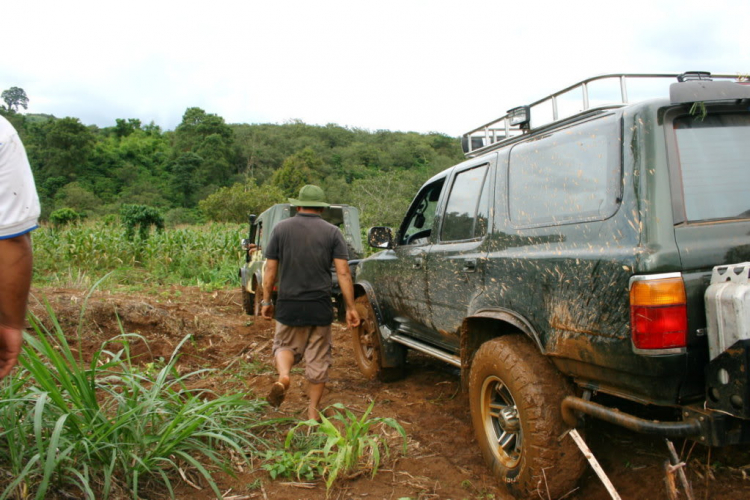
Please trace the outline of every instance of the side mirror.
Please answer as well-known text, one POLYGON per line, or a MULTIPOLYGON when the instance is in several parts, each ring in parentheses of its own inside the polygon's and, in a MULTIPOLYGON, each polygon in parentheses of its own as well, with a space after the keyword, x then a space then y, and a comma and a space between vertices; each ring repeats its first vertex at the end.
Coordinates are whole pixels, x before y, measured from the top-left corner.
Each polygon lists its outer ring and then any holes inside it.
POLYGON ((377 227, 373 227, 368 230, 367 240, 369 245, 374 248, 387 249, 393 247, 393 233, 391 227, 385 227, 379 226, 377 227))

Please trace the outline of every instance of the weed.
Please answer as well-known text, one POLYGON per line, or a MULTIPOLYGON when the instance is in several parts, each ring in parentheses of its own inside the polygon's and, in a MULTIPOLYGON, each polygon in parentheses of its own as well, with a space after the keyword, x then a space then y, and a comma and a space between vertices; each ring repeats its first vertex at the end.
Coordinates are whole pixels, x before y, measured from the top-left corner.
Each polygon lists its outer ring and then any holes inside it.
POLYGON ((374 400, 360 419, 341 404, 332 405, 329 409, 338 410, 330 419, 321 414, 321 421, 310 420, 299 423, 288 432, 283 450, 277 450, 267 455, 267 463, 263 466, 273 477, 294 475, 299 479, 311 480, 316 477, 323 477, 328 491, 339 476, 352 472, 355 468, 364 469, 371 468, 373 478, 380 464, 382 452, 389 454, 388 442, 376 430, 385 426, 396 430, 403 440, 403 453, 406 453, 407 440, 403 427, 391 418, 369 418, 375 403, 374 400), (302 437, 299 432, 303 427, 309 431, 309 436, 302 437))
POLYGON ((262 424, 259 417, 264 403, 244 399, 239 395, 217 395, 204 390, 186 388, 183 381, 207 371, 203 370, 180 375, 175 368, 179 351, 187 337, 178 345, 170 359, 142 370, 135 368, 131 360, 128 340, 138 335, 124 334, 103 344, 87 365, 73 353, 51 307, 47 303, 47 313, 53 326, 48 330, 36 316, 29 316, 35 335, 26 335, 20 371, 0 389, 0 463, 11 479, 0 495, 0 500, 15 496, 45 498, 57 491, 83 498, 106 498, 124 493, 134 498, 141 498, 140 488, 147 483, 159 483, 173 496, 173 483, 188 468, 196 470, 220 498, 220 492, 206 463, 231 473, 230 454, 246 463, 252 454, 260 455, 259 446, 266 444, 254 435, 262 424), (121 349, 116 353, 109 349, 116 345, 121 349))

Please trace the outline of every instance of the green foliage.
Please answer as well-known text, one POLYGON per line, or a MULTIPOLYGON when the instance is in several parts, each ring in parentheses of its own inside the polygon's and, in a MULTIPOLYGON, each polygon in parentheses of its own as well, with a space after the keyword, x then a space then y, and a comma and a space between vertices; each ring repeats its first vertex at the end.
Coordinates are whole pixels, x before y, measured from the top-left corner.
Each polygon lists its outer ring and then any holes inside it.
POLYGON ((120 226, 103 222, 91 221, 57 230, 43 225, 34 232, 34 279, 36 284, 48 284, 56 286, 90 287, 91 282, 113 271, 115 280, 123 285, 144 284, 157 286, 163 284, 196 285, 206 288, 213 288, 236 284, 238 267, 242 257, 239 240, 246 235, 247 225, 225 225, 213 224, 204 226, 169 229, 153 234, 146 240, 127 239, 120 226))
POLYGON ((285 160, 281 168, 274 173, 272 180, 272 184, 281 190, 286 197, 296 197, 300 189, 305 185, 315 183, 324 176, 325 172, 323 160, 311 148, 307 147, 301 151, 292 155, 285 160))
POLYGON ((47 329, 37 317, 30 317, 36 335, 26 335, 20 370, 0 391, 0 461, 11 473, 0 499, 33 496, 38 499, 49 497, 58 492, 65 492, 65 496, 90 499, 128 496, 134 499, 143 497, 142 487, 158 482, 174 497, 173 486, 186 466, 196 469, 218 497, 222 496, 211 473, 204 463, 209 463, 231 472, 230 453, 245 464, 263 443, 255 434, 254 429, 261 426, 259 415, 264 403, 245 400, 239 395, 217 395, 206 390, 187 388, 184 381, 205 374, 206 370, 180 374, 175 366, 185 337, 164 366, 139 369, 130 355, 129 339, 138 336, 125 334, 104 343, 88 362, 80 358, 80 344, 75 355, 48 304, 47 311, 53 330, 47 329))
POLYGON ((49 218, 51 222, 57 230, 69 224, 80 222, 84 218, 83 214, 79 213, 72 209, 67 207, 56 210, 52 212, 49 218))
POLYGON ((17 112, 20 106, 27 110, 29 99, 23 89, 18 87, 12 87, 9 89, 5 90, 0 94, 0 98, 6 103, 5 109, 10 112, 17 112))
POLYGON ((295 476, 299 479, 311 480, 317 477, 323 477, 328 491, 338 477, 356 469, 371 468, 373 478, 381 462, 381 453, 389 454, 389 448, 383 431, 386 426, 394 429, 402 438, 404 455, 407 450, 407 440, 405 430, 395 419, 379 417, 369 418, 376 402, 373 401, 363 415, 359 418, 339 403, 329 407, 338 411, 329 419, 321 414, 321 421, 310 420, 302 422, 291 429, 287 435, 283 451, 267 452, 263 468, 269 471, 271 478, 295 476), (306 438, 299 436, 298 431, 306 427, 310 432, 306 438))
POLYGON ((285 197, 280 189, 275 186, 258 187, 253 179, 249 179, 243 184, 237 183, 230 187, 220 189, 199 203, 200 208, 210 220, 221 222, 230 222, 243 223, 247 221, 250 213, 258 214, 274 204, 286 201, 285 197))
POLYGON ((151 226, 154 226, 159 233, 164 230, 164 220, 160 212, 155 208, 142 205, 122 205, 120 212, 121 220, 126 229, 125 237, 130 240, 134 238, 136 226, 138 229, 138 233, 141 240, 146 240, 149 236, 151 226))
MULTIPOLYGON (((463 160, 458 139, 437 133, 421 134, 410 132, 371 131, 341 127, 332 124, 317 126, 295 121, 283 124, 229 125, 220 117, 193 106, 187 109, 179 126, 172 132, 163 132, 155 124, 143 125, 138 118, 117 119, 112 128, 85 127, 78 119, 13 113, 7 112, 25 143, 41 199, 44 220, 54 208, 69 207, 95 215, 117 213, 122 204, 149 205, 166 213, 173 209, 187 209, 173 213, 176 219, 194 212, 202 201, 221 190, 253 179, 259 190, 273 192, 278 188, 287 197, 295 197, 303 184, 314 183, 324 188, 331 202, 355 204, 362 210, 361 217, 373 225, 397 225, 418 186, 433 174, 463 160)), ((225 214, 215 220, 233 220, 225 214)))
POLYGON ((56 192, 55 199, 55 206, 61 208, 68 207, 76 210, 80 212, 90 213, 102 205, 101 199, 92 192, 77 182, 68 183, 56 192))

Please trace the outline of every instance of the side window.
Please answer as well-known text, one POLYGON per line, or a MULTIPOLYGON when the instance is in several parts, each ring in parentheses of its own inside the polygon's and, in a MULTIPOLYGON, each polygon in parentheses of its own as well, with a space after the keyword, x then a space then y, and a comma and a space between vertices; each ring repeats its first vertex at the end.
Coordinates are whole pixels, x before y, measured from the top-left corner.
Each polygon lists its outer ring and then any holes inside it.
POLYGON ((530 226, 551 225, 583 220, 603 219, 613 214, 617 207, 621 180, 619 129, 615 117, 610 116, 555 132, 539 139, 517 145, 511 151, 509 161, 508 188, 509 214, 512 222, 518 226, 530 226))
POLYGON ((440 236, 441 241, 450 241, 467 240, 482 236, 486 233, 488 196, 483 188, 488 168, 487 164, 458 173, 455 179, 447 203, 440 236))
POLYGON ((420 244, 424 244, 428 242, 430 237, 437 206, 444 183, 444 178, 423 188, 414 200, 400 228, 398 243, 402 245, 420 244))

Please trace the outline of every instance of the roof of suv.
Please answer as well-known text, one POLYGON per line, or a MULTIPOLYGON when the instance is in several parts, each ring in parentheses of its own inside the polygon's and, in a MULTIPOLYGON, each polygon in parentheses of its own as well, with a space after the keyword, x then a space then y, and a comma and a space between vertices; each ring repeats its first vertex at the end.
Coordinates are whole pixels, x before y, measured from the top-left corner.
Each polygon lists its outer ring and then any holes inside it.
POLYGON ((688 103, 692 102, 750 98, 750 86, 747 77, 728 74, 715 74, 694 71, 680 74, 673 73, 643 74, 609 74, 592 77, 569 86, 529 104, 511 109, 503 116, 465 133, 462 138, 462 147, 467 158, 472 158, 520 140, 531 132, 535 132, 608 109, 619 108, 657 97, 666 97, 664 82, 672 82, 669 88, 667 104, 688 103), (634 90, 635 100, 629 95, 628 82, 632 83, 630 91, 634 90), (572 108, 572 112, 565 111, 572 108))

